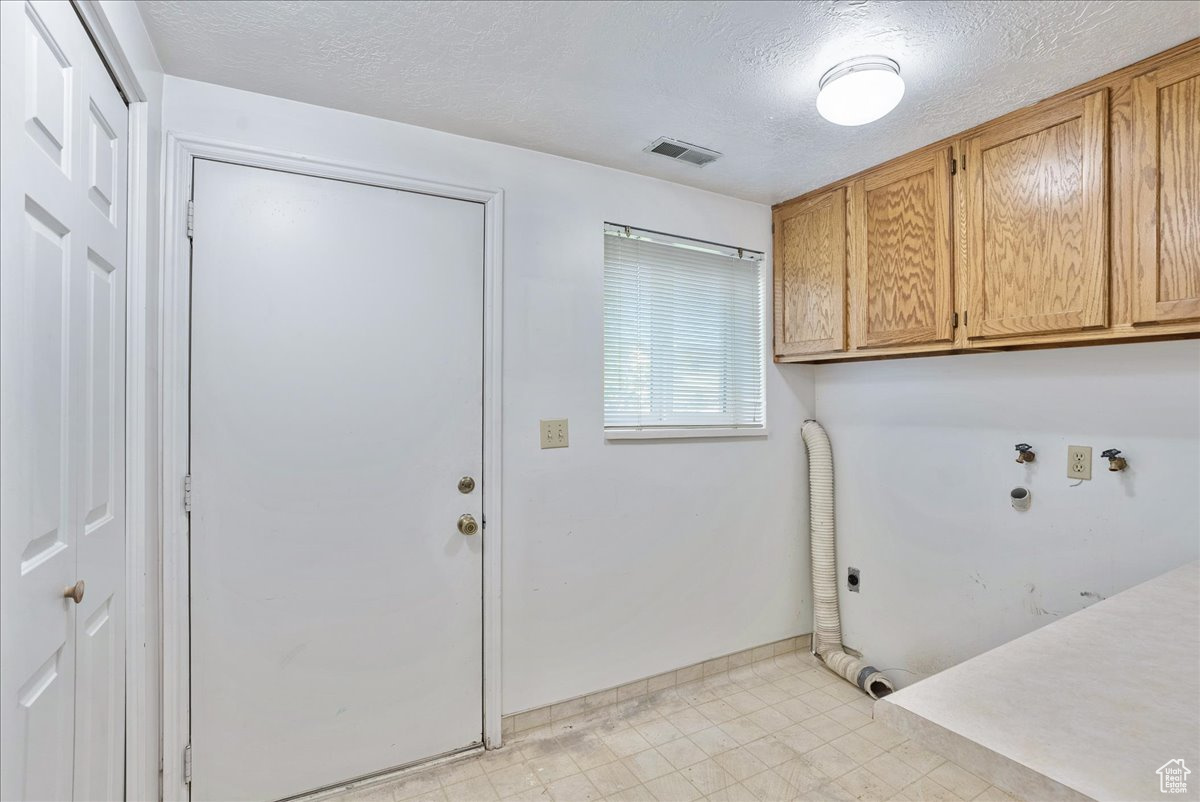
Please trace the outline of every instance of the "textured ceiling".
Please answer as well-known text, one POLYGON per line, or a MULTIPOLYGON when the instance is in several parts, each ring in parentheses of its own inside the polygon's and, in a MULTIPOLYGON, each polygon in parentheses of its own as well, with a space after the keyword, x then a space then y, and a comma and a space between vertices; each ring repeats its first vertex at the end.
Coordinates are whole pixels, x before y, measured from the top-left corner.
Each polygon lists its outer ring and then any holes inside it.
POLYGON ((143 15, 167 73, 566 156, 768 203, 788 198, 1200 35, 1200 2, 1108 2, 1100 0, 1046 0, 1038 2, 871 2, 867 0, 822 0, 818 2, 190 2, 140 0, 143 15), (824 122, 814 108, 819 76, 835 62, 866 53, 897 59, 908 89, 899 108, 879 122, 853 129, 824 122), (664 135, 716 149, 725 157, 703 169, 641 152, 651 140, 664 135))

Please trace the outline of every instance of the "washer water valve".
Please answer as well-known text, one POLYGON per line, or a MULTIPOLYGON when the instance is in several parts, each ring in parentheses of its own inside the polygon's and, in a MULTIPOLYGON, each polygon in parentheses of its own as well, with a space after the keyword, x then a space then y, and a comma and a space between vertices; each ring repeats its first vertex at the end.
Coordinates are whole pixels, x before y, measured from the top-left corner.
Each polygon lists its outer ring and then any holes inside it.
POLYGON ((1017 463, 1030 463, 1035 461, 1036 457, 1035 453, 1032 449, 1031 445, 1026 443, 1015 444, 1015 448, 1018 453, 1016 460, 1017 463))
POLYGON ((1100 454, 1109 460, 1109 470, 1114 472, 1118 471, 1122 471, 1126 469, 1128 465, 1126 459, 1120 456, 1121 452, 1119 449, 1106 449, 1100 454))

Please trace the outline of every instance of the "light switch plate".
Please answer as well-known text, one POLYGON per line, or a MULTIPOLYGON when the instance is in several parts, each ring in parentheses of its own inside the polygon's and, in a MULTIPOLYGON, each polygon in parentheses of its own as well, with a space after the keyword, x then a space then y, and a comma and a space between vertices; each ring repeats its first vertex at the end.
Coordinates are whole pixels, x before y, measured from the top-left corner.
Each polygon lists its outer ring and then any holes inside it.
POLYGON ((558 448, 564 448, 568 446, 568 419, 544 419, 540 421, 541 440, 541 449, 558 448))
POLYGON ((1068 454, 1067 477, 1082 480, 1090 480, 1092 476, 1092 448, 1088 446, 1082 446, 1068 445, 1068 454))

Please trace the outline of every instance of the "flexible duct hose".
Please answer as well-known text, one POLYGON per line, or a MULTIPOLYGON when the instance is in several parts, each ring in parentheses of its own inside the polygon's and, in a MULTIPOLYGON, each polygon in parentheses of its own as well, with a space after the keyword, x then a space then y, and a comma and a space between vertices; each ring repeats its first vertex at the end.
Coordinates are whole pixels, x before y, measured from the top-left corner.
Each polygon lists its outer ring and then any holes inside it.
POLYGON ((812 652, 832 670, 877 699, 894 691, 894 685, 876 669, 845 652, 843 648, 839 613, 834 518, 834 481, 831 445, 824 429, 816 420, 806 420, 802 428, 802 436, 808 452, 810 493, 810 526, 814 624, 812 652))

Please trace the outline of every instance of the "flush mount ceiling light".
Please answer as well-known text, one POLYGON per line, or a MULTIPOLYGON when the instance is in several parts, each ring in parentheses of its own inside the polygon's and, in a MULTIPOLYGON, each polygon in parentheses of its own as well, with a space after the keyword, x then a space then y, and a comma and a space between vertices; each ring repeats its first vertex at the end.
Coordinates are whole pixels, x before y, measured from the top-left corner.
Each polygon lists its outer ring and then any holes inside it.
POLYGON ((865 56, 841 62, 825 73, 819 83, 820 90, 817 100, 817 108, 822 117, 838 125, 857 126, 880 119, 897 106, 903 96, 904 86, 897 62, 884 56, 865 56))

